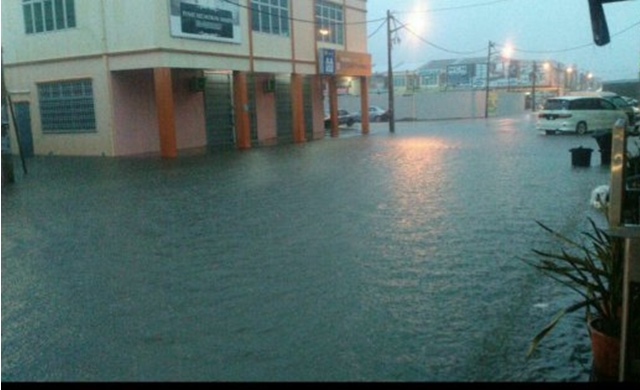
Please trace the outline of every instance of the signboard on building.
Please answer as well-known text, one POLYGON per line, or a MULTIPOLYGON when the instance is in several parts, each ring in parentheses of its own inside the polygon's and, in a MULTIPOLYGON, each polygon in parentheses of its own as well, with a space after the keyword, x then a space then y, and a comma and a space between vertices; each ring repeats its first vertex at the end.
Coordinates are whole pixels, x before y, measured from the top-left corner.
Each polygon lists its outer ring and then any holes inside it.
POLYGON ((371 55, 367 53, 359 53, 343 51, 325 48, 319 48, 318 54, 319 73, 329 75, 351 76, 355 77, 362 76, 371 76, 371 55))
POLYGON ((241 40, 239 17, 239 5, 223 0, 170 0, 170 24, 172 36, 184 38, 199 39, 240 44, 241 40))
POLYGON ((367 53, 360 53, 344 51, 336 51, 336 74, 348 76, 371 76, 371 55, 367 53))
POLYGON ((336 59, 336 51, 332 49, 320 48, 318 51, 318 58, 319 72, 320 74, 331 75, 336 74, 336 65, 335 67, 336 59))
POLYGON ((461 85, 469 85, 471 82, 471 78, 475 76, 475 66, 472 64, 462 64, 460 65, 451 65, 447 66, 447 74, 448 84, 452 86, 461 85))

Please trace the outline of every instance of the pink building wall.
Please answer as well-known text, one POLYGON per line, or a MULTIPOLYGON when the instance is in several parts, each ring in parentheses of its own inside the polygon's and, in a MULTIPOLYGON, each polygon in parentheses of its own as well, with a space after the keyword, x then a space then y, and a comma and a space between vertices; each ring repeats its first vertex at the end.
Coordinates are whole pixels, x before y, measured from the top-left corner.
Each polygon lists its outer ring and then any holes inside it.
POLYGON ((313 138, 315 140, 324 138, 325 134, 324 121, 324 108, 323 85, 322 76, 312 76, 311 84, 312 82, 311 90, 312 108, 313 138))
POLYGON ((262 74, 256 74, 255 81, 255 89, 257 128, 258 142, 261 144, 269 144, 276 143, 277 139, 276 114, 276 107, 275 92, 264 92, 264 83, 274 76, 262 74))
POLYGON ((155 106, 153 76, 152 70, 139 70, 123 72, 113 72, 111 76, 112 84, 114 155, 121 156, 150 153, 159 151, 159 138, 158 125, 155 106))
MULTIPOLYGON (((112 72, 114 155, 122 156, 159 153, 160 149, 157 112, 155 107, 153 69, 143 70, 112 72)), ((172 74, 174 97, 177 146, 179 150, 206 147, 206 139, 204 109, 204 92, 194 92, 189 89, 189 80, 198 74, 194 71, 173 70, 172 74)))
POLYGON ((207 143, 206 134, 204 92, 195 92, 190 90, 189 83, 192 78, 200 75, 199 72, 191 70, 176 70, 172 71, 173 81, 174 100, 177 144, 178 151, 186 149, 200 148, 205 147, 207 143))

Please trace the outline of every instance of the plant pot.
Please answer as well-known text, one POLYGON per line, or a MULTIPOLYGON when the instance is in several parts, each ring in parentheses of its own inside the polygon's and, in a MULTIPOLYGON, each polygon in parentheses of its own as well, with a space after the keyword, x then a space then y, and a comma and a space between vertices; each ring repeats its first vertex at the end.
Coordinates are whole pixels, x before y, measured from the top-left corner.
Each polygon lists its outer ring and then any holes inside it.
POLYGON ((620 351, 620 338, 608 335, 600 331, 599 323, 601 320, 597 318, 589 322, 589 327, 592 349, 592 365, 594 373, 598 381, 617 381, 619 373, 620 351))

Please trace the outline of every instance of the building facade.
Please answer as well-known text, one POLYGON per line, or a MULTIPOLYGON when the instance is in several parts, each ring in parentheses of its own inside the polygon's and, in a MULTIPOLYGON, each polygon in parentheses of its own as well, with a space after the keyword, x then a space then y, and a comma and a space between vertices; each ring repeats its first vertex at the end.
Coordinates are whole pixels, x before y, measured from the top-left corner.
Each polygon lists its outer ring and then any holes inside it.
MULTIPOLYGON (((371 69, 366 36, 366 0, 9 0, 2 2, 2 41, 3 79, 16 110, 15 121, 24 154, 87 155, 122 156, 152 154, 175 158, 181 151, 205 148, 241 148, 287 142, 304 142, 324 137, 324 99, 328 100, 331 110, 337 110, 336 89, 343 78, 356 78, 366 88, 371 69)), ((367 106, 366 93, 362 93, 363 107, 367 106)), ((337 123, 331 129, 331 135, 337 134, 337 123)))

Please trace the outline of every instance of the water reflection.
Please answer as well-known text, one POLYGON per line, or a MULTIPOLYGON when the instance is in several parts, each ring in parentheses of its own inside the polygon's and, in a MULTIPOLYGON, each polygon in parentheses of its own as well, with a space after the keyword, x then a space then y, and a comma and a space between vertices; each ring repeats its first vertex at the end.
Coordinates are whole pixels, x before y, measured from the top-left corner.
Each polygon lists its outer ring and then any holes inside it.
POLYGON ((530 336, 568 298, 515 259, 546 242, 533 219, 539 219, 565 232, 577 231, 592 212, 588 200, 591 189, 609 179, 606 168, 571 169, 568 150, 587 138, 541 137, 528 130, 530 123, 521 119, 400 124, 393 136, 374 123, 371 135, 327 140, 297 145, 184 157, 177 160, 40 157, 30 161, 29 177, 19 177, 15 186, 2 188, 2 380, 283 380, 520 381, 587 380, 588 348, 580 318, 562 325, 530 362, 523 359, 530 336))

